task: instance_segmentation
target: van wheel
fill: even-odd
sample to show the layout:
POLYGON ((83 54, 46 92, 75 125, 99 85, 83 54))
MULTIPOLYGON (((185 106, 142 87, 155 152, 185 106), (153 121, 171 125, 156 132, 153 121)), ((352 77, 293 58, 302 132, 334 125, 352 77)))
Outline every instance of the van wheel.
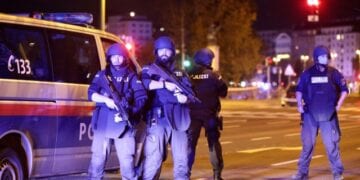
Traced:
POLYGON ((0 179, 3 180, 19 180, 24 179, 24 175, 22 165, 21 167, 21 162, 16 152, 9 148, 6 148, 0 151, 0 179))

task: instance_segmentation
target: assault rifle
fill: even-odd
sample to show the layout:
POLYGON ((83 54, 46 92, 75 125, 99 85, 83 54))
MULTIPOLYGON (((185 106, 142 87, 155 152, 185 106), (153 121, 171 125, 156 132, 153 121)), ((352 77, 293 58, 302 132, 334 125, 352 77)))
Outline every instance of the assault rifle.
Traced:
POLYGON ((103 74, 105 75, 100 75, 101 77, 100 81, 106 83, 103 83, 101 87, 102 87, 106 90, 105 91, 109 93, 115 104, 118 108, 118 110, 117 110, 121 119, 120 121, 127 121, 129 126, 133 126, 132 125, 129 120, 129 115, 125 108, 121 103, 122 99, 126 97, 120 97, 120 96, 112 82, 108 79, 111 77, 107 77, 107 75, 103 74))
POLYGON ((188 97, 191 102, 196 102, 201 103, 201 99, 197 98, 193 90, 189 87, 180 82, 177 77, 163 69, 163 68, 154 63, 152 63, 149 67, 149 71, 148 69, 149 74, 154 74, 158 75, 163 78, 167 81, 174 83, 184 95, 188 97))

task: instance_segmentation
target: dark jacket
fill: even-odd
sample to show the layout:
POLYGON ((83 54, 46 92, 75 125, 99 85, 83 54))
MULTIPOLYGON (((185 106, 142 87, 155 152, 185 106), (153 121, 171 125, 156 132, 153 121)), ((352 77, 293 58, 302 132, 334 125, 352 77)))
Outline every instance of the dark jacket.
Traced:
POLYGON ((202 116, 215 116, 220 110, 220 101, 219 97, 226 97, 228 88, 225 82, 221 78, 221 76, 216 73, 210 68, 202 66, 197 66, 189 73, 192 83, 193 87, 198 97, 201 101, 201 103, 192 103, 190 107, 191 107, 191 114, 202 116))
MULTIPOLYGON (((189 109, 188 104, 182 104, 178 103, 177 99, 174 95, 174 93, 169 91, 166 88, 153 90, 149 92, 149 100, 146 109, 150 112, 155 108, 162 108, 163 114, 167 121, 163 126, 170 125, 174 130, 185 131, 189 128, 190 124, 190 120, 189 109)), ((157 81, 161 78, 159 75, 151 73, 149 70, 149 66, 144 66, 142 73, 142 80, 146 89, 149 89, 149 85, 152 79, 157 81)), ((185 72, 177 69, 173 69, 170 73, 172 73, 177 77, 179 81, 189 87, 191 86, 190 80, 185 72)))
MULTIPOLYGON (((110 93, 105 90, 103 86, 109 85, 101 78, 108 74, 109 74, 114 85, 117 90, 119 95, 127 103, 121 103, 127 107, 123 107, 129 112, 131 123, 135 124, 138 119, 136 115, 140 114, 143 107, 147 98, 146 90, 144 88, 136 73, 127 68, 123 68, 117 71, 111 68, 107 68, 107 70, 99 71, 95 76, 88 90, 88 96, 90 100, 92 94, 96 92, 102 95, 110 97, 110 93)), ((104 132, 107 137, 114 138, 118 137, 126 130, 128 122, 124 121, 117 123, 114 120, 115 114, 118 113, 117 111, 110 109, 103 103, 97 103, 96 108, 94 112, 94 116, 98 116, 93 119, 92 125, 94 130, 100 132, 104 132)))

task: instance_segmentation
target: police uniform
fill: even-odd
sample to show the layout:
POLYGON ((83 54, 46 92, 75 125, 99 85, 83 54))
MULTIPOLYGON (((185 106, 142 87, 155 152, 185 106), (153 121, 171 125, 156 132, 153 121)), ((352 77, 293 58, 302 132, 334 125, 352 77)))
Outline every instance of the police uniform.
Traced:
POLYGON ((339 122, 336 110, 337 101, 341 92, 349 92, 344 78, 340 72, 332 67, 326 66, 324 71, 319 71, 319 65, 315 64, 315 65, 303 72, 298 83, 296 92, 302 92, 302 98, 304 102, 304 110, 302 123, 301 138, 303 147, 298 164, 298 173, 307 177, 309 171, 309 167, 316 141, 319 129, 320 129, 323 142, 327 152, 328 159, 329 159, 334 176, 343 174, 343 166, 340 157, 339 147, 340 135, 341 135, 339 126, 339 122))
MULTIPOLYGON (((161 88, 148 91, 149 100, 146 106, 147 112, 146 119, 147 129, 147 133, 144 145, 144 154, 142 179, 149 180, 159 179, 161 170, 162 162, 166 160, 167 154, 167 144, 171 145, 172 156, 174 169, 174 179, 189 179, 190 174, 187 160, 188 140, 186 132, 190 125, 190 118, 188 105, 179 103, 173 92, 172 92, 165 88, 161 88)), ((158 58, 153 62, 178 78, 180 82, 190 87, 191 85, 190 81, 186 74, 182 71, 175 69, 171 61, 169 67, 159 62, 158 58)), ((144 67, 142 73, 142 80, 146 89, 149 89, 149 86, 152 81, 160 81, 162 77, 150 72, 151 65, 144 67)), ((155 43, 155 48, 159 48, 158 42, 165 43, 165 48, 174 49, 174 46, 171 40, 167 37, 160 37, 155 43)))
POLYGON ((190 105, 191 113, 191 125, 189 131, 190 148, 189 157, 189 165, 191 169, 194 162, 197 142, 202 128, 203 126, 205 129, 205 134, 207 138, 211 164, 214 172, 214 179, 221 179, 221 172, 223 168, 223 161, 221 145, 219 141, 220 135, 220 130, 221 123, 218 118, 218 114, 220 110, 220 101, 219 97, 225 97, 227 94, 227 86, 220 76, 214 72, 210 66, 213 55, 204 48, 196 53, 194 58, 197 65, 194 70, 189 73, 193 86, 198 98, 201 100, 201 103, 193 103, 190 105))
POLYGON ((106 70, 100 71, 96 74, 88 90, 88 96, 90 100, 94 92, 101 95, 109 97, 109 93, 105 90, 104 86, 108 85, 103 76, 109 75, 113 84, 120 96, 124 96, 125 102, 121 103, 125 109, 129 112, 130 122, 125 121, 115 122, 115 116, 117 116, 118 111, 110 109, 103 103, 96 103, 96 108, 93 114, 92 123, 94 134, 91 150, 92 152, 92 156, 89 169, 89 179, 102 179, 103 177, 106 160, 110 152, 112 142, 114 143, 120 164, 120 168, 122 179, 138 179, 134 169, 135 139, 135 130, 132 125, 136 124, 137 119, 137 115, 144 105, 147 97, 146 92, 141 82, 138 78, 136 73, 130 70, 128 66, 123 67, 119 70, 115 70, 112 66, 108 66, 106 70))

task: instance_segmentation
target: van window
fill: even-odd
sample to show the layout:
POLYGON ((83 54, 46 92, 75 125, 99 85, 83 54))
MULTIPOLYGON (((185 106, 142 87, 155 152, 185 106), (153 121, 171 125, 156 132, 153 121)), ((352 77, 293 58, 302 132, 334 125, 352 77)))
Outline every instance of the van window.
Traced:
POLYGON ((100 63, 95 40, 94 36, 53 30, 48 32, 50 48, 51 56, 53 62, 54 76, 54 80, 58 82, 64 82, 85 84, 89 84, 98 70, 100 70, 100 63))
POLYGON ((9 24, 0 23, 0 78, 15 79, 38 80, 47 81, 51 79, 49 67, 48 62, 48 55, 46 51, 46 47, 42 31, 39 29, 8 25, 9 24))
POLYGON ((115 41, 103 38, 101 38, 102 45, 105 53, 109 47, 113 44, 116 43, 115 41))

